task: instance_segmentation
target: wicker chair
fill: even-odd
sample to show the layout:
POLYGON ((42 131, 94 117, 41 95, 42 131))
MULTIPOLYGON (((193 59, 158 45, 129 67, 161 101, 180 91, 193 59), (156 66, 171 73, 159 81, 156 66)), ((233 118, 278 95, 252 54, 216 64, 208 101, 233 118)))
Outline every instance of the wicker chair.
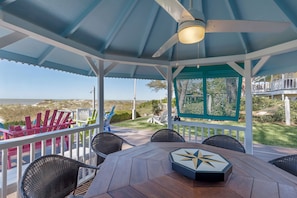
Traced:
POLYGON ((184 138, 177 132, 171 129, 160 129, 151 136, 151 142, 185 142, 184 138))
POLYGON ((244 147, 239 141, 232 137, 227 135, 214 135, 204 140, 202 143, 203 144, 214 146, 227 149, 236 151, 245 153, 245 149, 244 147))
POLYGON ((112 133, 106 132, 102 132, 95 135, 92 140, 91 145, 92 150, 97 154, 97 165, 101 164, 104 161, 108 154, 118 151, 122 150, 122 146, 124 143, 129 145, 131 146, 135 146, 124 139, 112 133))
MULTIPOLYGON (((27 168, 24 173, 20 182, 20 193, 22 198, 36 198, 34 197, 43 198, 63 198, 68 195, 75 191, 77 184, 79 168, 88 168, 96 170, 100 168, 88 165, 70 158, 65 157, 58 155, 47 155, 39 158, 32 162, 27 168)), ((74 197, 79 197, 77 196, 71 196, 74 197)))
POLYGON ((277 158, 273 160, 269 161, 269 163, 270 163, 296 176, 297 176, 297 154, 293 154, 295 155, 288 155, 283 157, 277 158))

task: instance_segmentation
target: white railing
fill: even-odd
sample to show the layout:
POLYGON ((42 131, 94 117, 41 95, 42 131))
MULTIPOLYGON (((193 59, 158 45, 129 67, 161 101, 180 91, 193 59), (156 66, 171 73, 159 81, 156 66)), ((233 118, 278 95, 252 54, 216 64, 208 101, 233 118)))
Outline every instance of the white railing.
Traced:
POLYGON ((256 93, 263 92, 271 91, 284 90, 293 89, 297 89, 297 78, 285 78, 283 79, 274 80, 271 82, 254 82, 252 85, 252 92, 256 93))
MULTIPOLYGON (((36 155, 43 156, 49 154, 58 154, 72 158, 83 162, 89 164, 96 165, 96 155, 92 151, 90 146, 91 140, 93 136, 97 131, 100 125, 98 124, 92 124, 94 125, 64 129, 51 132, 43 133, 5 140, 0 141, 1 163, 0 192, 0 197, 2 198, 7 197, 7 195, 17 191, 19 188, 18 184, 21 178, 23 172, 30 162, 34 161, 36 155), (7 171, 8 149, 13 148, 17 146, 17 153, 15 161, 16 165, 7 171), (69 148, 67 149, 63 143, 57 148, 55 141, 57 137, 61 137, 61 142, 65 142, 64 141, 64 136, 68 136, 69 140, 69 148), (30 144, 30 153, 22 153, 23 145, 28 145, 26 144, 30 144), (41 150, 35 150, 34 146, 36 142, 41 142, 41 150), (51 146, 46 146, 46 140, 52 140, 51 146), (30 160, 27 164, 23 164, 23 159, 24 157, 30 160)), ((89 179, 93 176, 94 172, 89 172, 82 169, 82 176, 77 183, 82 183, 89 179)), ((18 198, 18 192, 17 195, 18 198)))
POLYGON ((244 147, 246 147, 245 142, 245 127, 237 126, 223 125, 213 124, 209 124, 196 122, 174 121, 173 122, 173 127, 184 137, 186 141, 193 142, 198 142, 200 143, 205 139, 213 135, 222 134, 228 135, 233 137, 244 144, 244 147))

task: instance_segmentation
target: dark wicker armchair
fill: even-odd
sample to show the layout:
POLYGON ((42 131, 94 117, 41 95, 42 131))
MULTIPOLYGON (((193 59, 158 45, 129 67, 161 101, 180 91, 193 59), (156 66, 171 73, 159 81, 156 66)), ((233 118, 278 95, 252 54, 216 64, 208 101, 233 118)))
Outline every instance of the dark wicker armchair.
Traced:
POLYGON ((245 149, 244 147, 239 141, 232 137, 227 135, 215 135, 206 139, 201 143, 204 144, 205 144, 218 147, 227 149, 236 151, 245 153, 245 149))
POLYGON ((171 129, 160 129, 151 136, 151 142, 185 142, 184 138, 177 132, 171 129))
POLYGON ((122 146, 124 143, 129 145, 131 146, 135 146, 124 139, 112 133, 108 132, 102 132, 95 135, 92 140, 91 145, 92 150, 97 154, 97 165, 101 164, 105 159, 108 154, 118 151, 122 150, 122 146))
POLYGON ((297 154, 293 154, 295 155, 290 155, 274 159, 268 162, 270 163, 296 176, 297 176, 297 154))
POLYGON ((70 158, 65 157, 58 155, 47 155, 39 158, 32 162, 27 168, 24 173, 20 182, 20 193, 22 198, 36 198, 34 197, 43 198, 63 198, 68 195, 75 190, 77 186, 78 174, 80 167, 93 169, 95 170, 100 168, 88 165, 70 158))

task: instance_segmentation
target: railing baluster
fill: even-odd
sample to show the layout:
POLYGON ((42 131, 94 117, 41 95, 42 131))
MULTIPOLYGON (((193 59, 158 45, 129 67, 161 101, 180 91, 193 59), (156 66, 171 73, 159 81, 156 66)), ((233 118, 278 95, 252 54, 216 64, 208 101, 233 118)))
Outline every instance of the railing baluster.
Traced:
MULTIPOLYGON (((22 161, 23 156, 22 153, 22 149, 23 145, 21 145, 17 147, 17 181, 21 181, 20 180, 22 176, 22 167, 23 159, 22 161)), ((21 197, 18 195, 20 195, 19 188, 19 182, 17 182, 17 197, 21 197)))
POLYGON ((194 122, 174 121, 173 120, 173 124, 178 126, 179 130, 182 126, 183 130, 182 136, 185 138, 186 136, 186 127, 188 132, 189 137, 187 139, 192 142, 191 133, 191 127, 194 127, 195 133, 195 142, 198 142, 198 136, 199 130, 200 128, 201 136, 201 140, 203 141, 206 137, 207 136, 208 137, 214 134, 226 134, 232 136, 236 136, 236 139, 240 140, 240 135, 241 131, 244 134, 243 141, 245 140, 245 127, 237 126, 221 125, 213 124, 209 124, 194 122), (205 130, 205 128, 207 130, 207 134, 205 130))
POLYGON ((52 154, 56 154, 56 138, 52 138, 52 142, 51 151, 52 154))
POLYGON ((64 146, 66 139, 65 141, 65 136, 61 136, 60 148, 60 152, 63 156, 64 155, 65 149, 65 144, 64 146))
POLYGON ((3 149, 2 152, 2 172, 1 170, 2 176, 2 180, 1 191, 1 195, 0 197, 6 197, 7 193, 7 169, 8 153, 8 149, 3 149))
POLYGON ((198 138, 198 135, 197 126, 194 127, 195 131, 195 142, 199 141, 198 140, 197 136, 198 138))

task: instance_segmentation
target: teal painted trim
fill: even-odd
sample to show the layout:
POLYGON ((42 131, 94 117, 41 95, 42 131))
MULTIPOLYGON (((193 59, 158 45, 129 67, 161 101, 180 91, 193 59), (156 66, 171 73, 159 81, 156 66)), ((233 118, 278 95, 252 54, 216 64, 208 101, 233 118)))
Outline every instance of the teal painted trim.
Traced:
POLYGON ((238 121, 239 118, 239 114, 240 108, 241 98, 242 82, 242 77, 241 75, 238 79, 238 91, 237 96, 236 111, 236 117, 238 121))
POLYGON ((176 80, 178 79, 174 79, 174 88, 175 92, 176 100, 177 113, 179 117, 198 118, 206 119, 219 120, 225 120, 238 121, 240 108, 241 94, 242 80, 242 76, 238 76, 238 86, 236 107, 235 112, 235 116, 221 116, 209 115, 207 109, 207 79, 205 76, 203 79, 203 99, 204 97, 203 106, 203 114, 196 114, 182 113, 181 114, 178 100, 179 102, 179 96, 177 92, 177 87, 176 80))
POLYGON ((238 121, 238 118, 235 116, 216 116, 210 115, 194 114, 185 114, 181 113, 183 114, 178 114, 178 116, 182 118, 182 117, 187 118, 196 118, 205 119, 216 120, 220 120, 224 121, 222 120, 238 121))
MULTIPOLYGON (((195 67, 187 67, 182 70, 176 78, 177 79, 193 79, 206 77, 210 78, 223 77, 236 77, 240 76, 234 69, 229 66, 230 65, 225 64, 225 65, 205 66, 200 66, 199 68, 195 67)), ((239 64, 242 68, 243 68, 243 64, 239 64)), ((173 73, 175 70, 174 68, 174 70, 173 73)))
POLYGON ((205 116, 208 115, 207 110, 207 82, 205 77, 203 77, 203 99, 204 97, 203 106, 203 111, 205 116))
POLYGON ((179 98, 177 91, 176 79, 175 78, 173 84, 174 82, 174 90, 176 101, 175 100, 176 104, 177 113, 178 117, 180 114, 179 101, 178 103, 179 99, 178 96, 179 98))

